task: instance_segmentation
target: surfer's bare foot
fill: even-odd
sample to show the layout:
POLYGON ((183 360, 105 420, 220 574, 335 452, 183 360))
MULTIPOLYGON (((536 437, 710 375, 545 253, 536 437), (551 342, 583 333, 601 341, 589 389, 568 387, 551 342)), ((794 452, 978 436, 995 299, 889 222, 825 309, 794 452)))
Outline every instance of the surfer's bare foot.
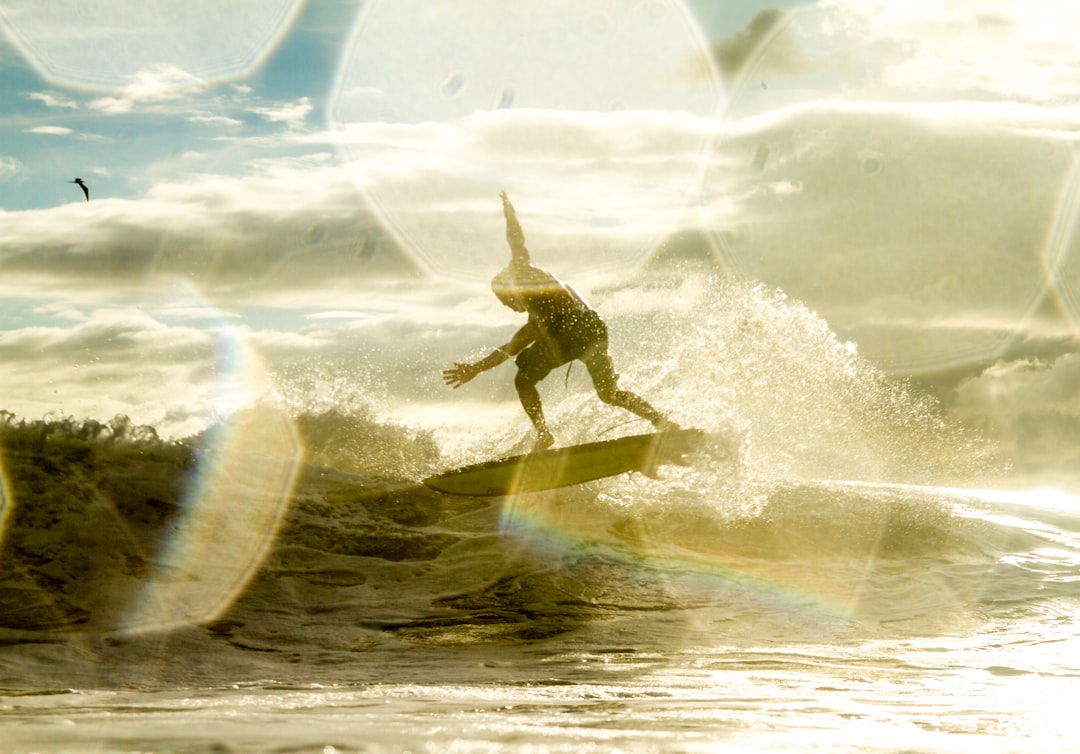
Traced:
POLYGON ((532 452, 539 452, 548 449, 554 445, 555 439, 553 435, 549 432, 543 432, 538 434, 538 437, 536 443, 533 448, 532 452))

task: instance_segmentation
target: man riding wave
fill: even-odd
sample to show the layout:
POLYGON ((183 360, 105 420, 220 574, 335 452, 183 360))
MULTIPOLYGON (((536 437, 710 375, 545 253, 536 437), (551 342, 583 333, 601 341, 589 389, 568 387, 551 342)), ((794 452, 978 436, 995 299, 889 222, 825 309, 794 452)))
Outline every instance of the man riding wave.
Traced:
POLYGON ((536 385, 554 369, 576 359, 585 364, 600 399, 605 403, 623 408, 649 421, 659 430, 677 429, 675 425, 636 393, 618 388, 618 380, 608 348, 608 329, 600 316, 571 285, 532 265, 522 229, 506 193, 501 192, 506 226, 506 236, 511 252, 511 263, 492 279, 492 290, 502 303, 517 312, 528 313, 528 321, 513 336, 509 342, 497 348, 484 358, 472 363, 455 362, 454 368, 443 371, 444 382, 455 389, 470 381, 478 374, 515 357, 517 368, 515 384, 522 406, 538 433, 534 452, 551 447, 555 440, 547 425, 536 385))

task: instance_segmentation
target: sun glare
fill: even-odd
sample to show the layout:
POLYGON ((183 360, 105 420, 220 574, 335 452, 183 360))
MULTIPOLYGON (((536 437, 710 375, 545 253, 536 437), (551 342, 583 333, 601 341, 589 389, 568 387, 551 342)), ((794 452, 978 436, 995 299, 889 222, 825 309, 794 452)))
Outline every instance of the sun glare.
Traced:
POLYGON ((172 90, 203 82, 225 80, 249 73, 272 51, 292 23, 303 3, 298 0, 244 0, 222 3, 194 0, 178 3, 167 0, 124 0, 86 3, 79 0, 60 0, 46 4, 27 0, 13 0, 0 6, 0 24, 12 42, 43 77, 54 84, 127 94, 130 99, 144 101, 164 97, 172 90))
POLYGON ((454 2, 438 4, 376 0, 365 4, 352 32, 328 109, 341 149, 384 224, 419 261, 443 276, 486 280, 501 263, 499 208, 485 212, 503 189, 535 215, 530 239, 544 246, 541 233, 560 234, 558 248, 589 246, 594 253, 573 258, 580 274, 633 267, 675 222, 700 180, 713 131, 699 123, 716 115, 723 100, 721 87, 696 24, 681 3, 673 0, 634 4, 608 2, 583 4, 567 0, 551 3, 454 2), (613 238, 611 229, 633 227, 648 217, 649 230, 635 239, 613 238))

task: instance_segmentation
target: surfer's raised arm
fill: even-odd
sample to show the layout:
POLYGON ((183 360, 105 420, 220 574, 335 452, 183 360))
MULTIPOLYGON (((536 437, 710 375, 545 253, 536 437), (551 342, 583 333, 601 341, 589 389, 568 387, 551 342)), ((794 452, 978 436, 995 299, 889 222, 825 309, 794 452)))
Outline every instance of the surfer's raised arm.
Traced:
POLYGON ((530 265, 530 254, 525 245, 525 238, 523 230, 516 216, 516 212, 505 191, 500 193, 506 225, 506 238, 511 250, 511 265, 530 265))

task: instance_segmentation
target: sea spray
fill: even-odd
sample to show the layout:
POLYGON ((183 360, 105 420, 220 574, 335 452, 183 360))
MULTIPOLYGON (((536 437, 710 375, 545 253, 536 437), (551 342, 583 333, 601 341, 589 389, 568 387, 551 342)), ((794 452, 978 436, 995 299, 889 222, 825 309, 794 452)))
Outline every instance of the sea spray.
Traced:
MULTIPOLYGON (((811 601, 833 616, 904 620, 926 609, 924 602, 901 603, 890 613, 881 603, 857 597, 866 580, 882 576, 894 563, 920 558, 972 559, 985 565, 1003 543, 995 528, 955 516, 950 496, 925 487, 984 477, 994 466, 994 448, 969 429, 950 422, 931 399, 886 376, 860 357, 857 347, 838 338, 818 315, 778 291, 705 277, 670 288, 618 289, 608 295, 613 351, 625 385, 648 397, 683 424, 702 428, 719 439, 719 454, 688 469, 664 467, 658 481, 634 474, 543 495, 523 496, 508 502, 502 526, 543 548, 562 547, 562 552, 617 554, 629 563, 648 563, 655 570, 719 574, 727 584, 741 583, 811 601), (824 561, 831 563, 828 579, 814 574, 824 561), (647 306, 650 295, 663 304, 647 306)), ((567 443, 642 430, 596 400, 582 374, 559 396, 559 386, 547 394, 556 434, 567 443)))
MULTIPOLYGON (((995 467, 994 447, 979 435, 944 416, 936 402, 902 382, 887 377, 860 356, 856 343, 842 341, 819 315, 780 292, 758 284, 730 282, 715 276, 688 277, 669 288, 620 288, 609 294, 608 308, 619 313, 610 319, 613 353, 624 384, 648 397, 680 423, 718 433, 746 434, 745 472, 751 476, 781 479, 841 479, 896 483, 952 482, 986 474, 995 467), (639 305, 653 297, 654 306, 639 305)), ((613 423, 616 415, 592 401, 573 399, 572 422, 592 430, 613 423)), ((555 405, 549 413, 560 417, 568 413, 555 405)))

